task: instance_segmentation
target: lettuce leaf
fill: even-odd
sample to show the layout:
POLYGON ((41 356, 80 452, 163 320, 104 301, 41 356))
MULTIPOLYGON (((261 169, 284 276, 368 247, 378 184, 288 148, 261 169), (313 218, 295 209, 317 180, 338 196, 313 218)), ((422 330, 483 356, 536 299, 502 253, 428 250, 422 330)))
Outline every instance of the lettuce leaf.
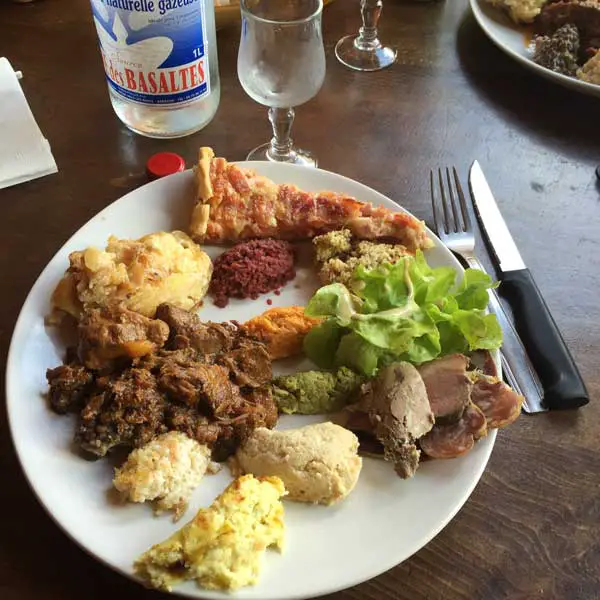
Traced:
POLYGON ((441 355, 478 349, 496 349, 502 344, 502 331, 494 315, 484 313, 488 303, 488 290, 496 285, 486 273, 469 268, 457 283, 457 272, 451 267, 432 268, 428 265, 422 252, 418 251, 415 256, 406 256, 392 265, 388 264, 369 270, 361 266, 355 271, 352 292, 339 282, 320 288, 309 302, 305 310, 307 315, 327 318, 324 322, 311 330, 304 340, 305 353, 320 367, 347 366, 371 376, 383 365, 396 360, 405 360, 417 364, 429 361, 441 355))

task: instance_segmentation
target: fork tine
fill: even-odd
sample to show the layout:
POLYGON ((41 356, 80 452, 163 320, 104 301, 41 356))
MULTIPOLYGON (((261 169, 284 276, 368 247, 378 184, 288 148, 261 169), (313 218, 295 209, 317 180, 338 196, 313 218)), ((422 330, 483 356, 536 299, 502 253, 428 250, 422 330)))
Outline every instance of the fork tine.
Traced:
POLYGON ((446 195, 444 183, 443 179, 442 170, 438 168, 438 175, 440 195, 442 204, 442 208, 444 217, 444 230, 446 234, 450 233, 452 229, 450 225, 446 195))
POLYGON ((467 203, 460 181, 457 171, 455 167, 453 167, 453 173, 457 191, 460 202, 461 210, 465 225, 465 231, 472 231, 473 225, 471 218, 471 212, 470 207, 467 203))
POLYGON ((454 220, 454 231, 459 232, 463 231, 463 227, 461 222, 459 218, 456 202, 455 196, 456 196, 452 182, 450 174, 450 169, 446 167, 446 177, 448 185, 448 193, 450 200, 451 209, 454 220))
POLYGON ((435 228, 438 233, 441 231, 439 219, 439 213, 436 201, 435 187, 434 180, 434 174, 432 168, 430 171, 430 191, 432 207, 434 223, 435 228))

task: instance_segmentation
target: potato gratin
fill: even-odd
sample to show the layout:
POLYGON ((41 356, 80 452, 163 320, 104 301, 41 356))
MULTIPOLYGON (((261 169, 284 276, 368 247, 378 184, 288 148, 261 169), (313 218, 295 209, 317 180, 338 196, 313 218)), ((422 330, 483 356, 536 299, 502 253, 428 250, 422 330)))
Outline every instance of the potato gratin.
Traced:
POLYGON ((182 231, 152 233, 137 240, 119 239, 111 235, 104 250, 94 247, 71 253, 69 257, 70 266, 54 292, 52 299, 53 308, 78 318, 86 310, 120 304, 124 307, 148 317, 153 317, 159 304, 168 302, 187 310, 196 308, 206 293, 212 273, 212 263, 207 254, 182 231))
POLYGON ((135 572, 154 588, 170 591, 173 585, 193 579, 202 587, 207 589, 232 590, 257 583, 263 555, 266 548, 271 547, 281 550, 284 542, 284 510, 280 498, 286 493, 282 481, 276 477, 256 478, 252 475, 245 475, 232 482, 210 507, 200 510, 193 520, 165 541, 154 546, 140 557, 134 565, 135 572))

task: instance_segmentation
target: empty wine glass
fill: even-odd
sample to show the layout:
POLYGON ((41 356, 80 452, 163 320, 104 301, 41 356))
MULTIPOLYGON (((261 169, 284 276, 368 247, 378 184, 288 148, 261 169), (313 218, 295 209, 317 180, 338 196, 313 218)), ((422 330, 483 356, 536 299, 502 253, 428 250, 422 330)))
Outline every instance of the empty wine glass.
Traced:
POLYGON ((273 137, 270 143, 259 146, 248 155, 247 160, 267 160, 315 166, 317 162, 312 154, 294 147, 290 134, 294 116, 294 107, 303 104, 315 96, 322 86, 325 75, 325 58, 321 28, 323 0, 241 0, 242 24, 241 39, 238 56, 238 77, 246 93, 257 102, 269 107, 268 115, 273 128, 273 137))
POLYGON ((361 71, 375 71, 390 66, 396 59, 397 51, 389 47, 383 46, 378 38, 377 26, 383 6, 382 0, 360 0, 362 23, 358 35, 351 35, 341 38, 336 46, 335 51, 338 60, 350 68, 361 71))

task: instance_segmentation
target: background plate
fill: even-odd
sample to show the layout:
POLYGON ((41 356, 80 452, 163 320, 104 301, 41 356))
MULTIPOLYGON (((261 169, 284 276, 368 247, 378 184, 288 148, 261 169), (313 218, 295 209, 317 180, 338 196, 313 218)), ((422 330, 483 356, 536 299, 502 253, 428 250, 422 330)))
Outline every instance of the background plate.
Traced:
POLYGON ((533 62, 527 43, 528 36, 525 28, 520 28, 501 10, 492 6, 483 0, 470 0, 470 5, 476 20, 489 39, 511 57, 536 73, 563 86, 585 94, 600 97, 600 86, 581 81, 552 71, 533 62))
MULTIPOLYGON (((110 502, 112 467, 109 460, 85 461, 72 452, 73 423, 71 417, 57 416, 47 408, 45 370, 61 363, 64 347, 56 332, 44 327, 51 292, 67 267, 69 252, 91 245, 104 246, 108 236, 137 237, 159 230, 185 229, 192 206, 194 195, 192 174, 189 170, 145 185, 112 204, 83 226, 56 254, 34 285, 22 309, 14 331, 7 367, 7 401, 9 421, 15 447, 26 475, 39 500, 62 529, 86 551, 119 572, 132 577, 132 561, 153 544, 163 540, 192 517, 198 508, 210 504, 231 479, 226 467, 218 475, 207 477, 195 492, 186 515, 176 526, 167 515, 153 519, 149 506, 137 505, 118 506, 110 502)), ((412 480, 404 481, 396 476, 390 463, 366 458, 357 488, 340 506, 326 507, 286 503, 287 547, 282 555, 269 551, 259 585, 236 592, 235 598, 269 600, 308 598, 349 587, 377 575, 403 561, 427 543, 446 525, 468 498, 485 468, 495 440, 495 432, 479 442, 467 456, 449 461, 427 461, 412 480)), ((326 171, 268 163, 242 163, 281 183, 294 183, 308 190, 333 190, 398 210, 396 203, 360 183, 326 171)), ((296 280, 285 287, 280 296, 263 296, 255 301, 234 301, 225 309, 215 308, 209 299, 199 313, 204 320, 247 319, 266 310, 268 297, 277 305, 304 304, 318 285, 312 269, 300 266, 296 280)), ((436 244, 427 254, 431 265, 451 265, 461 273, 461 267, 448 250, 430 233, 436 244)), ((186 596, 209 598, 229 598, 233 596, 204 590, 189 582, 175 591, 186 596)), ((293 427, 323 419, 289 416, 281 419, 279 428, 293 427)), ((222 250, 213 247, 209 251, 213 256, 222 250)), ((295 363, 296 370, 310 365, 295 363)))

